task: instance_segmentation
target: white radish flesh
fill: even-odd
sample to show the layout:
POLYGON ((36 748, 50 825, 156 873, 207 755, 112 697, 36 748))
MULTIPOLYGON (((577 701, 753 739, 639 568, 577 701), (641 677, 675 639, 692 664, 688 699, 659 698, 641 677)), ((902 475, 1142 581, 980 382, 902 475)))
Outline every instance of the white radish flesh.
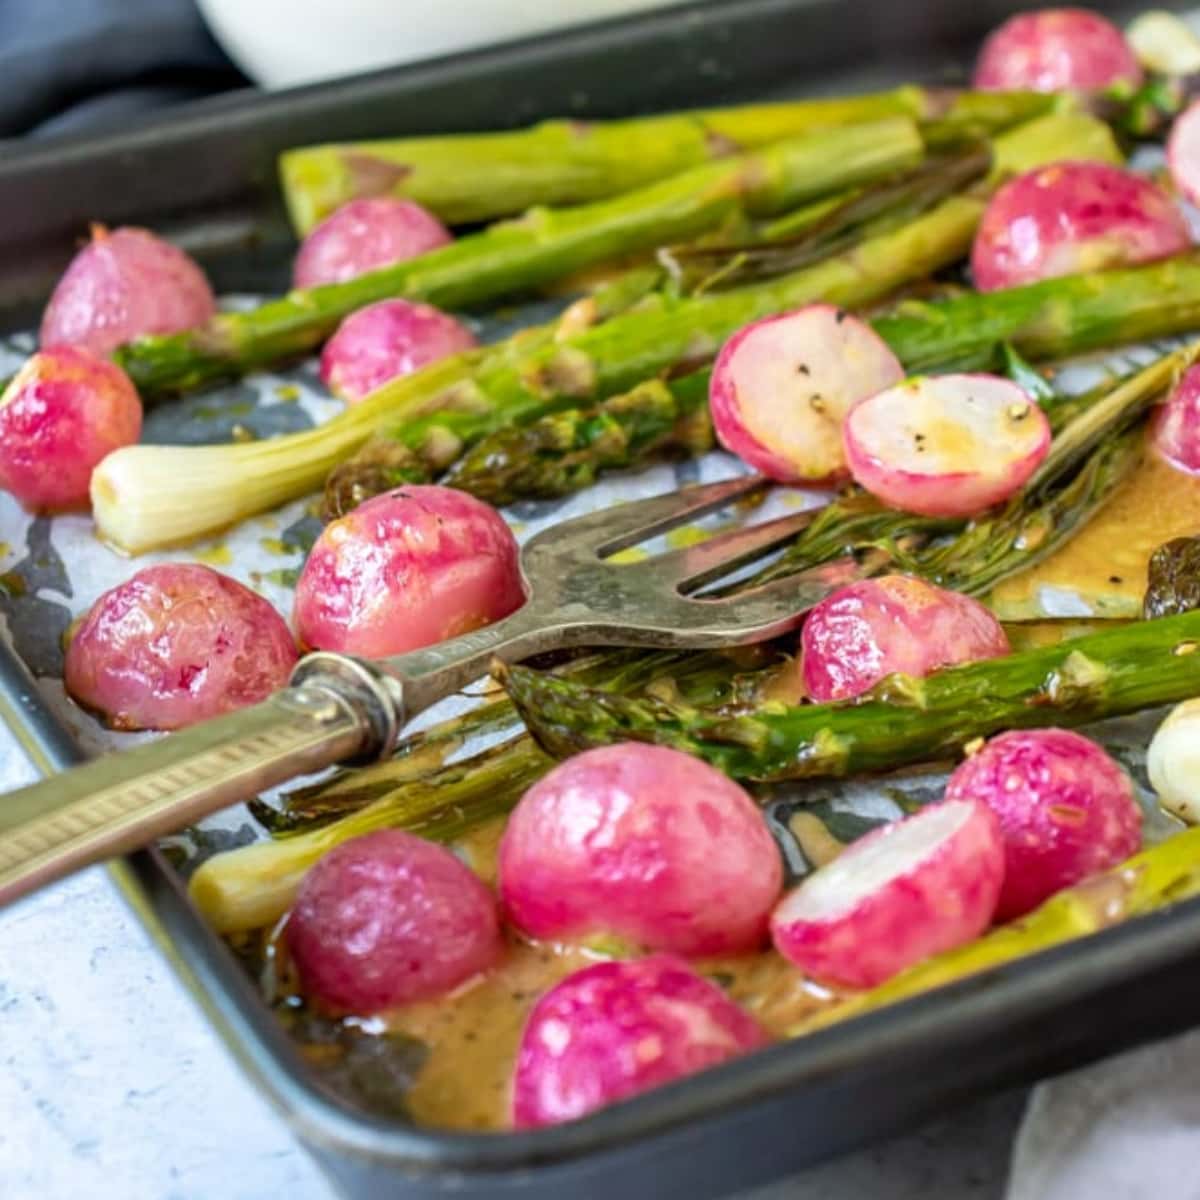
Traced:
POLYGON ((725 344, 715 364, 710 387, 710 405, 716 434, 723 445, 752 467, 781 482, 822 482, 845 475, 841 429, 846 414, 856 402, 901 380, 905 374, 899 360, 868 324, 828 304, 813 304, 793 312, 760 320, 740 330, 725 344))
POLYGON ((906 511, 937 516, 972 516, 1019 491, 1045 457, 1052 434, 1046 416, 1017 384, 995 376, 958 374, 938 377, 916 377, 857 404, 846 420, 844 435, 847 461, 855 481, 889 505, 906 511))
POLYGON ((871 988, 926 958, 974 939, 990 925, 1004 878, 1004 848, 996 818, 984 804, 968 799, 937 804, 868 835, 800 884, 781 901, 771 918, 775 948, 808 975, 827 984, 850 988, 871 988))

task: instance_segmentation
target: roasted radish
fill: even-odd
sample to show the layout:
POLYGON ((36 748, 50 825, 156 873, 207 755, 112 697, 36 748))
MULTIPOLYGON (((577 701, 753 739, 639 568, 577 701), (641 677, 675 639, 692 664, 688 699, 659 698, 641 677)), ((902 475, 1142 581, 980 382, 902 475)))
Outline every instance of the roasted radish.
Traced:
POLYGON ((333 1012, 369 1015, 407 1003, 441 995, 493 965, 503 950, 495 899, 479 878, 447 849, 400 830, 383 830, 352 839, 324 856, 305 876, 286 924, 286 942, 306 995, 333 1012))
POLYGON ((839 309, 815 303, 791 313, 765 318, 743 328, 726 342, 714 366, 710 387, 710 405, 715 431, 723 446, 758 471, 782 482, 810 482, 834 479, 846 473, 841 431, 844 417, 854 403, 900 381, 905 375, 899 360, 869 325, 839 309))
POLYGON ((142 424, 142 407, 132 383, 119 367, 82 349, 60 346, 36 353, 27 360, 0 397, 0 486, 31 509, 56 511, 87 506, 92 470, 110 452, 137 442, 142 424))
POLYGON ((976 799, 988 804, 999 820, 1005 844, 1005 880, 996 912, 999 919, 1006 920, 1024 915, 1054 893, 1131 856, 1139 848, 1141 816, 1128 775, 1099 745, 1074 732, 1058 729, 1007 732, 995 738, 956 769, 947 786, 946 799, 976 799))
POLYGON ((1041 167, 1010 180, 995 193, 984 212, 972 247, 971 266, 975 284, 982 292, 1013 287, 1052 277, 1087 273, 1108 268, 1149 262, 1182 252, 1192 244, 1187 222, 1174 200, 1150 180, 1107 163, 1076 161, 1041 167))
POLYGON ((175 729, 261 701, 285 684, 298 656, 293 638, 280 614, 263 598, 232 579, 200 564, 164 564, 144 568, 124 583, 103 594, 84 617, 68 647, 64 664, 67 693, 118 729, 175 729))
POLYGON ((1004 630, 990 611, 973 599, 912 577, 894 575, 856 582, 839 589, 814 607, 803 626, 800 639, 802 676, 807 697, 818 702, 845 700, 865 693, 887 675, 900 673, 920 678, 943 667, 1002 656, 1011 651, 1004 630))
POLYGON ((1119 28, 1099 14, 1082 8, 1056 8, 1015 15, 998 27, 984 42, 976 67, 973 86, 982 90, 1032 90, 1048 92, 1064 90, 1097 90, 1119 85, 1137 86, 1143 75, 1136 55, 1119 28))
POLYGON ((477 344, 474 335, 459 321, 435 308, 401 299, 392 299, 369 305, 346 318, 325 346, 320 359, 321 379, 335 395, 352 404, 391 379, 409 374, 442 358, 472 348, 477 344))
POLYGON ((997 820, 983 802, 954 800, 928 807, 905 819, 883 827, 856 842, 786 895, 771 917, 774 946, 806 974, 822 982, 845 988, 870 988, 930 956, 974 939, 990 925, 1001 888, 1005 866, 1004 846, 997 820))
POLYGON ((382 196, 353 200, 339 208, 311 231, 302 243, 294 265, 293 281, 296 288, 305 289, 344 281, 422 254, 452 241, 451 234, 433 214, 414 202, 393 197, 382 196))
POLYGON ((847 463, 856 482, 895 509, 936 516, 972 516, 1020 491, 1048 452, 1051 440, 1050 424, 1042 411, 1016 383, 996 376, 962 374, 914 378, 862 401, 850 412, 843 429, 847 463))
POLYGON ((639 948, 691 955, 719 954, 753 949, 765 942, 768 917, 782 885, 781 857, 759 809, 742 788, 711 766, 676 750, 636 742, 593 749, 567 760, 530 788, 509 818, 499 853, 499 891, 507 915, 519 928, 537 938, 559 940, 613 935, 639 948))
POLYGON ((77 253, 54 290, 42 320, 39 343, 45 348, 71 344, 104 357, 120 345, 145 335, 172 333, 204 325, 216 312, 214 296, 201 267, 182 250, 143 228, 121 228, 111 231, 95 225, 90 243, 77 253))
POLYGON ((767 1044, 768 1037, 758 1024, 710 982, 670 956, 655 956, 634 961, 602 963, 579 970, 544 995, 533 1009, 520 1039, 511 1096, 513 1124, 520 1128, 539 1127, 576 1119, 597 1109, 721 1063, 767 1044))
POLYGON ((1173 466, 1190 473, 1200 474, 1200 364, 1191 367, 1182 375, 1171 391, 1167 399, 1156 412, 1152 421, 1152 439, 1156 448, 1173 466))
POLYGON ((1194 204, 1200 204, 1200 99, 1192 102, 1174 122, 1167 143, 1168 163, 1172 180, 1180 192, 1194 204))
POLYGON ((314 545, 301 574, 295 593, 294 620, 299 638, 306 647, 379 657, 415 649, 476 629, 513 612, 523 601, 516 540, 499 514, 487 504, 453 488, 423 485, 404 487, 372 499, 326 527, 314 545))

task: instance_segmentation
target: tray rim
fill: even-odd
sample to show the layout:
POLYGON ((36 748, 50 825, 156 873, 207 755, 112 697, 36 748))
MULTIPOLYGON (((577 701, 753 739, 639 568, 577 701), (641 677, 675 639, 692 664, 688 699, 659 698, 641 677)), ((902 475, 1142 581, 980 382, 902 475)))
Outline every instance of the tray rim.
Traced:
MULTIPOLYGON (((588 1155, 616 1153, 630 1145, 815 1083, 832 1070, 863 1071, 878 1062, 882 1034, 893 1056, 918 1055, 936 1038, 943 1047, 970 1042, 974 1027, 1000 1013, 1034 1019, 1138 974, 1191 959, 1200 938, 1200 898, 1189 900, 1003 967, 805 1036, 595 1114, 578 1123, 532 1132, 459 1133, 400 1124, 360 1113, 315 1082, 284 1032, 224 946, 191 905, 176 873, 157 850, 145 850, 109 866, 118 888, 237 1060, 299 1135, 313 1147, 420 1172, 445 1171, 473 1174, 565 1165, 588 1155)), ((70 135, 27 144, 6 143, 0 174, 34 171, 65 156, 111 153, 164 131, 202 129, 217 115, 251 109, 286 111, 290 102, 318 102, 325 94, 382 88, 402 77, 411 84, 507 58, 550 54, 595 35, 659 28, 683 14, 790 11, 821 0, 691 0, 662 10, 343 80, 259 95, 251 89, 182 106, 179 110, 97 138, 70 135)), ((7 638, 0 638, 0 715, 42 774, 51 774, 83 759, 66 725, 52 712, 7 638)), ((1141 1040, 1137 1030, 1121 1044, 1141 1040)))

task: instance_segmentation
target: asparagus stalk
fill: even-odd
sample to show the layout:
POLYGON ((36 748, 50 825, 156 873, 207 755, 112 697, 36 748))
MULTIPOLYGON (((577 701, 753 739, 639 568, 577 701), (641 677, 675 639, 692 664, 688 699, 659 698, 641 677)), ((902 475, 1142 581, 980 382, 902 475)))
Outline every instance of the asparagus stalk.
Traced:
MULTIPOLYGON (((715 442, 707 403, 709 371, 705 369, 671 381, 652 380, 592 408, 567 410, 542 417, 528 425, 499 430, 483 439, 452 465, 442 481, 499 506, 524 498, 548 498, 569 494, 592 484, 600 473, 671 455, 691 456, 710 450, 715 442)), ((327 493, 326 509, 339 513, 353 506, 353 497, 327 493)))
POLYGON ((612 196, 731 153, 812 132, 900 115, 922 122, 938 121, 988 134, 1050 111, 1056 98, 1029 93, 973 93, 909 86, 886 92, 845 98, 810 100, 678 113, 614 122, 551 121, 513 132, 403 139, 305 147, 285 153, 278 164, 284 195, 297 234, 302 236, 339 206, 358 196, 392 194, 415 199, 451 223, 476 222, 519 213, 534 205, 576 204, 612 196))
POLYGON ((691 706, 649 698, 629 698, 577 686, 523 667, 499 667, 499 674, 535 737, 557 757, 591 746, 626 740, 654 741, 700 756, 736 778, 766 781, 854 774, 955 757, 970 740, 1012 728, 1080 724, 1200 695, 1200 614, 1193 612, 1090 635, 1054 646, 941 671, 923 680, 893 675, 858 703, 769 708, 745 715, 713 715, 691 706))
POLYGON ((1021 920, 997 929, 974 942, 925 961, 874 989, 849 997, 814 1014, 789 1031, 793 1037, 871 1011, 1052 948, 1200 894, 1200 828, 1182 831, 1164 842, 1143 851, 1110 870, 1057 894, 1021 920))
MULTIPOLYGON (((661 295, 642 302, 634 311, 560 340, 534 336, 531 345, 519 337, 488 351, 454 358, 387 385, 318 430, 251 444, 210 447, 127 447, 109 456, 93 474, 92 498, 99 534, 119 549, 134 553, 188 540, 305 494, 374 435, 375 442, 347 469, 375 482, 412 468, 414 456, 430 471, 446 468, 467 446, 500 427, 527 422, 556 409, 602 400, 681 364, 699 365, 709 360, 729 334, 748 321, 816 299, 851 306, 867 304, 962 257, 969 245, 985 201, 981 194, 952 197, 899 230, 875 236, 841 255, 770 282, 680 301, 661 295)), ((1080 288, 1058 280, 1065 302, 1053 288, 1038 293, 1039 304, 1015 299, 1004 322, 1002 292, 981 298, 996 340, 1029 341, 1061 351, 1076 338, 1090 346, 1105 336, 1120 341, 1125 304, 1139 313, 1130 336, 1176 331, 1194 325, 1200 306, 1200 258, 1149 268, 1109 276, 1118 285, 1100 302, 1086 285, 1085 322, 1076 328, 1071 305, 1080 288)), ((1040 119, 996 140, 991 186, 1007 172, 1072 154, 1112 158, 1116 153, 1108 128, 1081 114, 1062 114, 1040 119)), ((931 343, 953 358, 957 348, 949 332, 921 333, 920 323, 946 324, 940 308, 931 304, 897 327, 894 346, 904 359, 910 344, 927 354, 931 343)), ((969 306, 952 310, 959 335, 977 356, 979 336, 969 306)))
POLYGON ((201 329, 139 339, 117 349, 113 357, 130 375, 143 398, 196 387, 210 381, 299 355, 317 346, 347 314, 377 300, 400 296, 457 309, 534 287, 588 266, 716 229, 742 214, 771 215, 828 192, 874 179, 919 163, 924 149, 916 125, 906 117, 894 117, 833 131, 820 131, 698 166, 616 198, 570 209, 533 209, 517 220, 499 223, 420 256, 343 282, 291 293, 248 312, 220 314, 201 329))

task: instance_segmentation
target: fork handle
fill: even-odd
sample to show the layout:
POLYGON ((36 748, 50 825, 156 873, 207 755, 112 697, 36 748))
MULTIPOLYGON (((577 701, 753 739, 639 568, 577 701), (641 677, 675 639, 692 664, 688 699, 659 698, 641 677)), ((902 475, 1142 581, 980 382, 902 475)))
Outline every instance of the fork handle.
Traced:
POLYGON ((369 748, 376 737, 367 708, 339 692, 317 687, 288 688, 265 702, 128 751, 97 759, 31 786, 0 797, 0 905, 86 866, 133 850, 236 801, 294 777, 351 758, 369 748))
POLYGON ((0 797, 0 905, 91 864, 133 850, 231 804, 293 778, 342 762, 389 755, 407 718, 485 673, 494 654, 518 658, 572 642, 572 629, 546 623, 528 605, 502 622, 437 646, 373 663, 327 652, 310 654, 298 665, 290 686, 264 702, 128 751, 107 755, 44 781, 0 797))

